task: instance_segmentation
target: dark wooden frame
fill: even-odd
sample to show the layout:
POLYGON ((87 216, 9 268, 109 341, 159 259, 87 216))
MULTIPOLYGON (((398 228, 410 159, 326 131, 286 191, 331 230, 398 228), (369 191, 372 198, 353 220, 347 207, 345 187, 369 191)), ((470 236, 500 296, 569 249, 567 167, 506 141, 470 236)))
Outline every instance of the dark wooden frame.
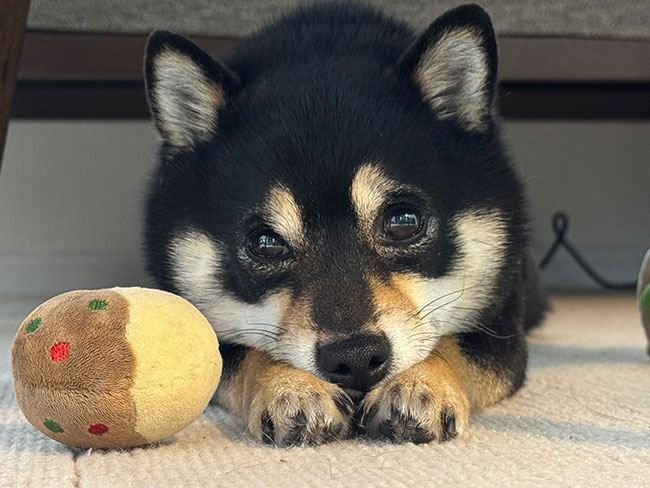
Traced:
MULTIPOLYGON (((591 39, 535 38, 501 37, 500 42, 500 111, 507 118, 522 119, 650 119, 650 41, 619 41, 591 39)), ((142 56, 147 36, 132 34, 63 33, 33 31, 26 34, 17 90, 11 116, 20 118, 148 118, 142 79, 142 56)), ((213 55, 223 57, 236 45, 238 39, 228 38, 193 37, 194 41, 213 55)))
POLYGON ((18 73, 18 69, 30 0, 1 0, 0 5, 0 170, 1 168, 8 123, 18 73))

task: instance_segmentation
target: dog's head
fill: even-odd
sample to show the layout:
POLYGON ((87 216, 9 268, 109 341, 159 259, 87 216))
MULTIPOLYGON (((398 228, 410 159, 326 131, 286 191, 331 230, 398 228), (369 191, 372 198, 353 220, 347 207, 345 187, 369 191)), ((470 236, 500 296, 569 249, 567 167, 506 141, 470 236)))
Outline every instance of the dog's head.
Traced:
POLYGON ((489 18, 479 7, 465 6, 449 12, 437 20, 416 40, 401 25, 381 49, 336 45, 328 51, 299 52, 285 42, 284 51, 266 30, 255 36, 224 66, 183 38, 167 33, 154 33, 148 46, 146 65, 147 88, 156 125, 162 137, 161 166, 154 181, 148 211, 147 245, 150 267, 160 284, 188 298, 206 314, 222 341, 239 343, 266 350, 270 355, 353 390, 362 390, 426 357, 442 335, 479 327, 505 292, 520 256, 514 253, 524 239, 521 188, 504 157, 495 122, 496 44, 489 18))

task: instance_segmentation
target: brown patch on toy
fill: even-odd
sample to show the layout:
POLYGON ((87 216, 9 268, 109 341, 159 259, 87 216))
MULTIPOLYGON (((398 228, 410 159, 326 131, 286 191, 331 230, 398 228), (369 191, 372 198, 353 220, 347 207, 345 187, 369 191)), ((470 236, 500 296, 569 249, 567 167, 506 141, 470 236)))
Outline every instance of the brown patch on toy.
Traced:
POLYGON ((111 290, 72 291, 52 299, 37 307, 23 322, 15 339, 12 352, 12 364, 15 378, 14 385, 17 401, 28 420, 45 434, 63 443, 80 447, 124 447, 147 443, 147 440, 135 431, 136 408, 129 391, 133 383, 135 362, 133 354, 125 338, 125 331, 129 318, 128 302, 119 294, 111 290))

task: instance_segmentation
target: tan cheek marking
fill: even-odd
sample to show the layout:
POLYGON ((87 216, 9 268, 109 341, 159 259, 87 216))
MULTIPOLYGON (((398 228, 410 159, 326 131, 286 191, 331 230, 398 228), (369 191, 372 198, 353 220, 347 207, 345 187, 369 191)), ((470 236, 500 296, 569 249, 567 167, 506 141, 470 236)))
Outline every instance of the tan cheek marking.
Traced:
POLYGON ((469 399, 472 410, 479 410, 494 404, 508 395, 509 390, 508 384, 501 379, 493 372, 489 370, 482 369, 475 365, 470 363, 463 355, 458 344, 457 339, 451 336, 446 336, 441 338, 436 347, 435 351, 442 356, 452 369, 461 384, 469 399))
POLYGON ((304 241, 304 230, 301 210, 290 191, 284 186, 280 185, 272 188, 267 196, 264 212, 272 228, 276 231, 293 246, 300 247, 304 241))
POLYGON ((364 164, 358 170, 353 180, 350 191, 351 199, 356 213, 364 232, 371 232, 374 219, 384 203, 387 196, 390 191, 394 191, 398 186, 394 181, 387 177, 379 167, 369 164, 364 164))
POLYGON ((413 274, 403 273, 397 273, 392 275, 392 283, 399 292, 402 295, 407 298, 412 308, 416 308, 418 302, 416 298, 420 292, 419 282, 422 280, 413 274))
POLYGON ((308 328, 312 325, 311 316, 311 301, 305 297, 300 297, 295 300, 287 300, 284 310, 281 316, 281 322, 284 328, 291 332, 297 329, 308 328))
POLYGON ((437 336, 428 323, 423 323, 417 315, 418 311, 414 303, 404 289, 411 286, 407 278, 396 276, 388 283, 373 279, 369 280, 378 317, 376 322, 370 325, 371 330, 385 333, 389 340, 393 351, 392 368, 394 372, 402 371, 425 358, 435 344, 437 336))
POLYGON ((403 322, 400 326, 407 333, 407 322, 416 327, 421 321, 418 315, 421 294, 420 279, 416 275, 408 273, 396 273, 391 276, 390 283, 383 283, 376 280, 371 280, 371 287, 375 298, 375 302, 378 310, 397 313, 403 322))
POLYGON ((411 285, 409 277, 397 275, 393 275, 390 283, 383 282, 374 278, 370 278, 370 286, 375 302, 376 308, 380 311, 387 311, 395 309, 411 312, 415 311, 414 302, 410 299, 409 295, 405 292, 411 285))

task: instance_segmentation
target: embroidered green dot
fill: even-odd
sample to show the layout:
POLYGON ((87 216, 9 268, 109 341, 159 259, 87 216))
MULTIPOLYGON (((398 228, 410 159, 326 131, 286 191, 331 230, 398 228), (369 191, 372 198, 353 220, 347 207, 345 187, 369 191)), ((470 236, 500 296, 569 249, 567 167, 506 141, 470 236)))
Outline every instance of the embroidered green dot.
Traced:
POLYGON ((88 305, 89 310, 97 311, 106 310, 108 307, 108 302, 104 300, 103 300, 95 299, 97 300, 92 300, 88 305))
POLYGON ((40 327, 42 320, 41 318, 36 318, 32 320, 31 320, 26 329, 26 334, 31 334, 33 333, 40 327))
POLYGON ((49 419, 45 419, 43 423, 48 429, 56 433, 63 433, 64 431, 60 424, 53 420, 49 419))

